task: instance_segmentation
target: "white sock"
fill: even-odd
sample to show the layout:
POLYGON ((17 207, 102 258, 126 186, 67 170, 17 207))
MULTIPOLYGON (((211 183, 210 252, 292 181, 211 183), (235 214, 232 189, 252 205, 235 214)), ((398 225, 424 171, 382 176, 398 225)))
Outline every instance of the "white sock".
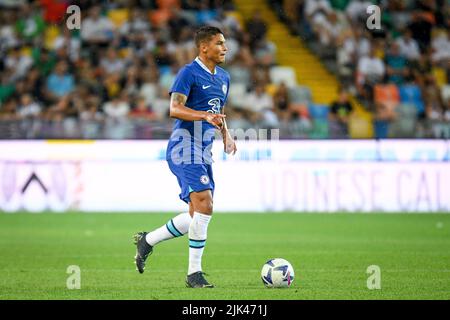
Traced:
POLYGON ((147 243, 153 246, 165 240, 171 239, 175 237, 179 237, 182 236, 188 232, 190 224, 192 219, 189 213, 181 213, 169 221, 164 225, 157 229, 151 232, 146 235, 146 239, 147 243))
POLYGON ((189 227, 189 262, 188 275, 200 271, 202 271, 201 262, 205 244, 206 244, 207 234, 207 230, 211 217, 210 215, 203 214, 198 212, 194 212, 193 218, 189 227))

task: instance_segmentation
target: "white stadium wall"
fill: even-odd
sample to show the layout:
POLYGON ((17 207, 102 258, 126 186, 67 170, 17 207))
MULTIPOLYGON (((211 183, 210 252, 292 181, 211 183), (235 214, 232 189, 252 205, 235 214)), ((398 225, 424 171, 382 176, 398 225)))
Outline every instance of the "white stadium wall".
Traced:
MULTIPOLYGON (((220 141, 214 144, 215 211, 223 212, 256 212, 279 211, 316 212, 450 212, 450 142, 439 140, 391 140, 387 141, 364 140, 360 141, 254 141, 238 143, 238 154, 234 157, 224 155, 220 141)), ((159 212, 186 210, 186 205, 178 198, 179 190, 177 182, 164 160, 167 141, 0 141, 0 210, 5 212, 28 211, 32 212, 51 211, 62 212, 70 210, 116 212, 159 212)))

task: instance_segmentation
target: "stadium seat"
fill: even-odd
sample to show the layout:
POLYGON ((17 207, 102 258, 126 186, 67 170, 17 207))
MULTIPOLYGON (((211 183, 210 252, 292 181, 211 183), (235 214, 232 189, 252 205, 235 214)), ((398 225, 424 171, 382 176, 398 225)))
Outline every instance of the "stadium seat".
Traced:
POLYGON ((447 78, 446 71, 444 68, 438 67, 433 67, 432 72, 433 76, 435 77, 436 81, 439 86, 445 85, 447 82, 447 78))
POLYGON ((328 122, 329 107, 325 105, 314 104, 310 104, 308 108, 311 118, 317 120, 327 120, 328 122))
POLYGON ((404 85, 399 88, 400 93, 400 97, 401 103, 411 104, 415 106, 417 110, 418 114, 424 112, 424 102, 423 102, 421 93, 420 88, 416 85, 404 85))
POLYGON ((129 18, 129 10, 125 8, 121 9, 113 9, 108 12, 108 16, 116 28, 120 28, 129 18))
POLYGON ((441 95, 444 102, 448 101, 450 98, 450 84, 449 84, 442 86, 441 91, 441 95))
POLYGON ((305 86, 300 86, 296 86, 291 88, 289 88, 289 96, 293 104, 294 103, 308 103, 312 102, 312 96, 310 88, 305 86))
POLYGON ((278 89, 278 85, 272 83, 268 83, 270 84, 267 84, 265 88, 265 92, 271 96, 272 97, 274 96, 278 89))
POLYGON ((271 81, 276 84, 279 84, 283 82, 289 87, 295 87, 297 84, 295 73, 293 68, 292 67, 280 66, 275 66, 270 69, 269 73, 271 81))
POLYGON ((60 31, 58 27, 53 25, 51 25, 47 27, 45 31, 44 38, 45 48, 50 49, 54 49, 54 47, 55 41, 58 36, 60 36, 60 31))

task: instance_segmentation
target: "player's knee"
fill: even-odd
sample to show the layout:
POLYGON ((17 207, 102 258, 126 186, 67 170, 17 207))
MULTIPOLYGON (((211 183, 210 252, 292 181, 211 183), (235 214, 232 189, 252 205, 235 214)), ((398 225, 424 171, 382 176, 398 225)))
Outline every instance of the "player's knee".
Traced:
POLYGON ((212 214, 213 210, 213 202, 211 198, 207 197, 201 197, 203 198, 199 199, 197 206, 196 211, 199 212, 206 214, 212 214))

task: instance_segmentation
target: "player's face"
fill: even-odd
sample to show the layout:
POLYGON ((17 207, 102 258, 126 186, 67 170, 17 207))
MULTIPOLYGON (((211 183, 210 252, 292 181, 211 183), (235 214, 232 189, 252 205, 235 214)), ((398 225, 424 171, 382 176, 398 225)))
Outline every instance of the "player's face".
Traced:
POLYGON ((225 62, 225 56, 228 49, 227 48, 225 44, 225 39, 223 35, 221 34, 216 34, 216 35, 212 37, 206 46, 206 54, 208 59, 215 62, 216 64, 220 64, 225 62))

